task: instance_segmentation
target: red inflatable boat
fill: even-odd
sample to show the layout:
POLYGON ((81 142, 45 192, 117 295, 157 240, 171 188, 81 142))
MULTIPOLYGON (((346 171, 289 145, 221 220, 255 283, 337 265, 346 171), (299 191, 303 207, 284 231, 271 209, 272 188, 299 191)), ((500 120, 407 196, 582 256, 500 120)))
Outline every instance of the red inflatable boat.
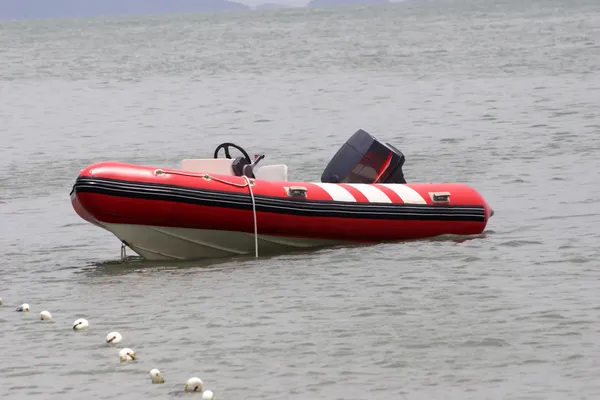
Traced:
POLYGON ((383 144, 363 130, 359 130, 340 149, 326 168, 319 182, 288 182, 286 165, 259 165, 264 156, 256 156, 253 161, 244 150, 231 143, 222 143, 216 150, 212 159, 184 159, 179 170, 112 162, 101 162, 82 169, 71 191, 71 201, 76 212, 84 219, 111 232, 127 246, 144 258, 154 260, 186 260, 248 254, 256 255, 293 249, 364 242, 392 241, 433 237, 446 234, 473 235, 482 233, 493 212, 481 195, 471 187, 456 183, 406 183, 402 170, 404 155, 390 144, 383 144), (239 149, 244 156, 232 159, 229 153, 230 146, 239 149), (224 149, 226 158, 218 158, 219 149, 224 149))

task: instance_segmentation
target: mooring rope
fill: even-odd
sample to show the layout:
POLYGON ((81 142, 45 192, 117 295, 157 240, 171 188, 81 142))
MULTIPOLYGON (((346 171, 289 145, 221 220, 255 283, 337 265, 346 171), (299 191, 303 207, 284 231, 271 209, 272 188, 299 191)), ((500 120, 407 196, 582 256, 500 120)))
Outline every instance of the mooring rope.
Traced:
POLYGON ((158 169, 154 171, 155 175, 169 174, 203 178, 209 180, 214 180, 221 183, 226 184, 237 187, 248 187, 251 198, 254 223, 254 230, 255 252, 255 257, 258 258, 258 241, 257 220, 255 200, 252 188, 252 185, 248 177, 244 175, 245 183, 243 184, 236 183, 212 176, 207 173, 199 174, 189 173, 177 171, 166 171, 162 169, 158 169))

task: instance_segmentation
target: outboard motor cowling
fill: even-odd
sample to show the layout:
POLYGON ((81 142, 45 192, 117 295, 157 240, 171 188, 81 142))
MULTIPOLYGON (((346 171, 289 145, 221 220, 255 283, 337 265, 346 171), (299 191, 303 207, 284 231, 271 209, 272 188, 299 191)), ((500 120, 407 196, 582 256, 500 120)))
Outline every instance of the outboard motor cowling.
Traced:
POLYGON ((346 143, 338 150, 325 169, 321 177, 321 182, 326 183, 406 183, 402 169, 405 159, 404 155, 397 149, 389 144, 383 144, 364 130, 360 129, 348 139, 346 143))

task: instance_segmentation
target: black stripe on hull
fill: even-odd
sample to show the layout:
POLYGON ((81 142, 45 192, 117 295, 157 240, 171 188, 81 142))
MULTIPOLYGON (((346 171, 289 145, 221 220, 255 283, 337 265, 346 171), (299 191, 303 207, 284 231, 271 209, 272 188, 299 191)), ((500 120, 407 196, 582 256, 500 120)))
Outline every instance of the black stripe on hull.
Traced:
MULTIPOLYGON (((296 199, 255 195, 256 211, 293 215, 315 217, 331 217, 361 219, 453 221, 462 221, 485 222, 485 210, 483 206, 476 206, 409 204, 344 202, 331 201, 296 199)), ((226 191, 215 191, 181 186, 152 183, 135 182, 101 178, 79 177, 73 187, 71 195, 79 193, 93 193, 106 195, 139 199, 167 201, 213 207, 220 207, 244 210, 252 210, 252 202, 249 194, 234 193, 226 191)))

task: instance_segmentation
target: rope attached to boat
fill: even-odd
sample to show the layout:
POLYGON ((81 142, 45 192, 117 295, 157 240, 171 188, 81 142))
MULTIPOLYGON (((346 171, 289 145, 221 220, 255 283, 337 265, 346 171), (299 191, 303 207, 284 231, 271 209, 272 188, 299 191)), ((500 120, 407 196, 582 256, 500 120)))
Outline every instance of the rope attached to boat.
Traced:
POLYGON ((189 173, 177 171, 166 171, 162 169, 156 169, 154 172, 156 176, 160 175, 169 174, 203 178, 207 180, 214 180, 224 184, 242 188, 244 187, 248 187, 251 198, 252 204, 254 227, 255 255, 256 258, 258 258, 258 244, 257 221, 256 209, 255 200, 252 188, 252 185, 248 177, 244 175, 245 183, 241 184, 229 181, 212 176, 207 173, 199 174, 189 173))
POLYGON ((257 224, 257 219, 256 212, 255 199, 253 193, 252 187, 248 177, 246 175, 242 176, 245 178, 247 186, 248 186, 251 197, 253 209, 254 227, 255 250, 255 257, 258 258, 258 245, 257 224))
POLYGON ((125 242, 122 242, 121 247, 121 262, 124 263, 127 261, 126 246, 125 242))

